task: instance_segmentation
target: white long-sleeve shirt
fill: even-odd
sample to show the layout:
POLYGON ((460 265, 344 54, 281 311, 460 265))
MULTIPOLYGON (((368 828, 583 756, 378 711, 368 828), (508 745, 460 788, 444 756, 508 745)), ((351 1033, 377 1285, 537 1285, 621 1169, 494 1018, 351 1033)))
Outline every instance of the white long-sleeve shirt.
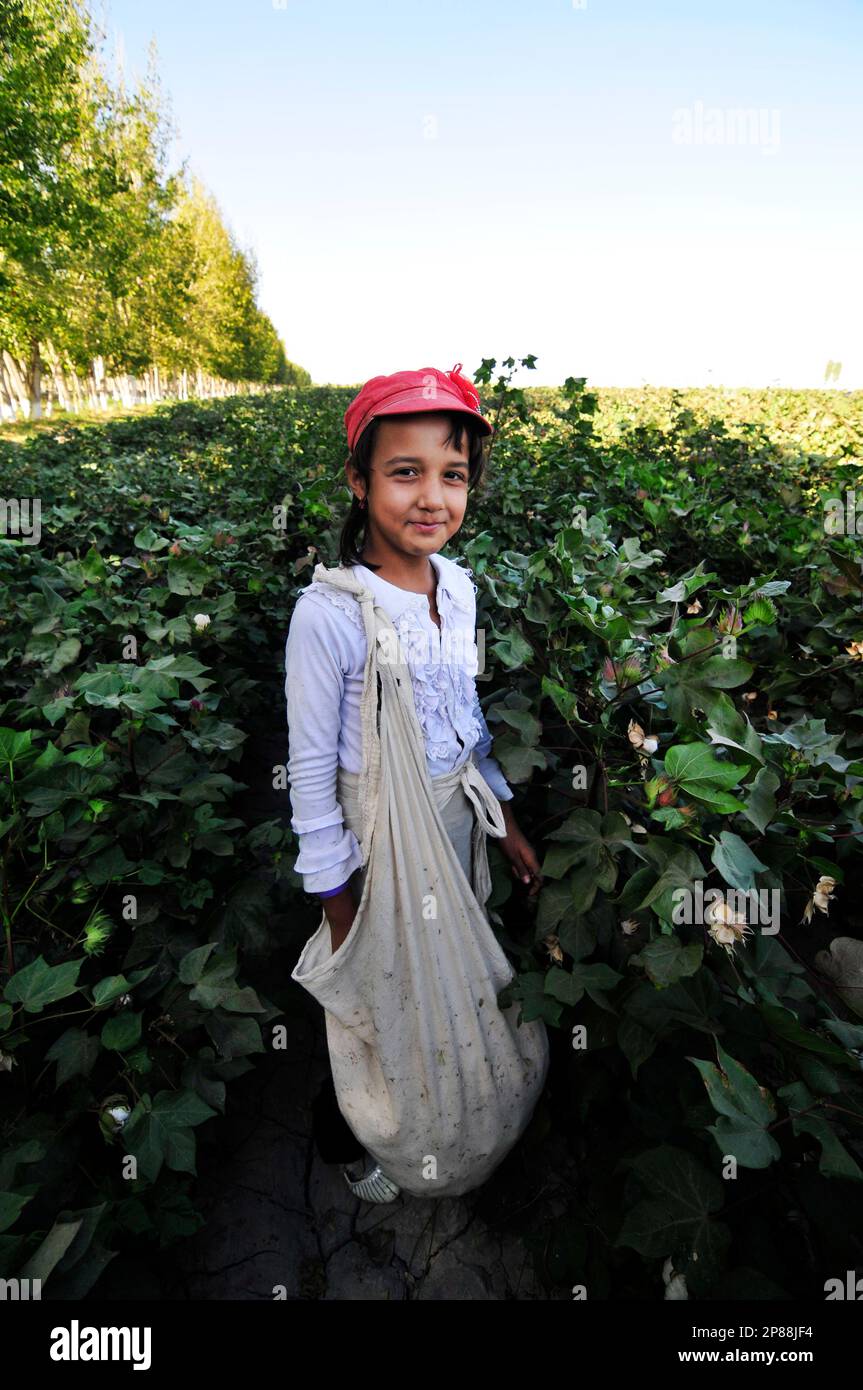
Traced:
MULTIPOLYGON (((353 596, 313 582, 299 595, 292 615, 285 650, 285 687, 289 736, 288 775, 293 816, 290 824, 299 837, 300 850, 293 868, 303 876, 305 891, 324 894, 341 888, 363 861, 357 838, 345 824, 336 793, 338 766, 357 774, 362 766, 360 711, 367 647, 361 611, 353 596)), ((393 622, 412 680, 418 722, 424 735, 429 775, 440 776, 465 763, 475 747, 478 768, 501 802, 514 796, 496 760, 488 754, 493 741, 481 710, 475 682, 479 658, 475 641, 476 601, 471 572, 441 554, 429 556, 437 577, 436 602, 442 625, 440 630, 432 620, 428 596, 399 588, 360 563, 350 571, 370 589, 393 622)))

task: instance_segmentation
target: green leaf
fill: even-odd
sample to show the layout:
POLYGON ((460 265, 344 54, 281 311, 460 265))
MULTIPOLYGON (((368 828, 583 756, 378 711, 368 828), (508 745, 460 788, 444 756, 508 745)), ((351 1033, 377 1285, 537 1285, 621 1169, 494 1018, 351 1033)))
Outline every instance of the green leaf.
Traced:
POLYGON ((599 962, 590 964, 575 963, 570 973, 555 966, 548 972, 545 982, 545 992, 564 1003, 575 1005, 582 999, 585 993, 603 1007, 608 1007, 602 992, 612 988, 624 978, 609 966, 599 962))
POLYGON ((168 564, 168 586, 171 593, 183 596, 199 596, 213 575, 212 571, 194 556, 181 556, 170 560, 168 564))
POLYGON ((177 653, 149 660, 144 670, 168 675, 176 680, 185 679, 198 688, 207 682, 200 683, 197 678, 210 668, 200 662, 188 653, 177 653))
POLYGON ((532 746, 538 744, 542 731, 542 726, 537 718, 528 711, 515 709, 499 703, 495 708, 500 721, 508 724, 516 730, 525 744, 532 746))
POLYGON ((831 982, 836 992, 849 1008, 859 1015, 863 1014, 863 942, 854 937, 836 936, 831 941, 828 949, 818 951, 815 956, 815 965, 831 982))
POLYGON ((759 1011, 773 1032, 779 1037, 817 1054, 834 1064, 853 1068, 856 1073, 858 1069, 857 1061, 839 1047, 802 1026, 792 1011, 782 1007, 766 1003, 759 1006, 759 1011))
POLYGON ((758 1123, 769 1124, 776 1119, 776 1106, 773 1098, 767 1089, 761 1086, 748 1070, 728 1054, 717 1039, 716 1044, 718 1058, 723 1071, 730 1081, 732 1093, 739 1109, 758 1123))
POLYGON ((8 764, 30 759, 36 752, 32 745, 33 732, 30 728, 22 732, 3 726, 0 730, 0 761, 8 764))
POLYGON ((654 682, 664 693, 670 716, 679 727, 683 728, 692 725, 696 710, 701 709, 710 717, 718 705, 721 697, 707 682, 703 673, 705 663, 688 659, 655 674, 654 682))
POLYGON ((661 1145, 639 1155, 629 1166, 650 1195, 628 1212, 614 1244, 633 1248, 647 1258, 654 1259, 684 1251, 688 1254, 694 1251, 701 1258, 717 1259, 717 1250, 726 1247, 730 1236, 726 1226, 712 1221, 712 1214, 723 1205, 724 1191, 722 1181, 684 1150, 668 1145, 661 1145))
POLYGON ((543 674, 541 682, 541 690, 543 695, 548 697, 552 700, 561 716, 568 722, 590 727, 590 721, 582 719, 578 713, 576 696, 543 674))
POLYGON ((47 674, 55 674, 77 660, 81 650, 81 644, 78 639, 69 637, 63 640, 58 644, 51 660, 46 668, 47 674))
POLYGON ((547 839, 566 841, 586 846, 601 840, 602 835, 602 818, 598 811, 582 808, 573 812, 562 825, 548 834, 547 839))
MULTIPOLYGON (((822 1022, 822 1026, 835 1035, 843 1046, 850 1049, 863 1049, 863 1025, 848 1023, 842 1020, 825 1018, 822 1022)), ((2 1026, 2 1020, 0 1020, 0 1026, 2 1026)))
POLYGON ((109 572, 101 556, 95 547, 91 546, 81 563, 80 571, 87 583, 97 584, 103 581, 107 576, 109 572))
POLYGON ((112 704, 112 697, 117 696, 125 687, 125 678, 114 667, 102 667, 94 672, 87 672, 78 677, 72 685, 75 690, 84 693, 87 702, 96 705, 112 704))
MULTIPOLYGON (((62 1267, 64 1261, 68 1264, 74 1263, 74 1253, 81 1241, 80 1254, 84 1251, 89 1241, 85 1232, 85 1219, 83 1213, 65 1213, 55 1219, 50 1229, 22 1268, 21 1275, 29 1279, 46 1282, 58 1266, 62 1267)), ((105 1211, 106 1203, 101 1203, 96 1209, 100 1214, 105 1211)), ((55 1283, 52 1279, 51 1287, 55 1290, 55 1283)))
POLYGON ((713 655, 699 664, 699 673, 708 686, 721 689, 733 688, 748 682, 752 676, 754 667, 749 662, 734 658, 726 658, 720 655, 713 655))
POLYGON ((178 977, 181 983, 195 985, 201 978, 209 958, 218 947, 218 943, 211 941, 193 949, 186 953, 180 960, 178 968, 178 977))
POLYGON ((74 960, 55 966, 50 966, 41 955, 13 975, 7 982, 3 997, 9 1003, 21 1003, 27 1012, 39 1013, 48 1005, 77 992, 77 978, 83 963, 82 959, 74 960))
POLYGON ((617 1041, 620 1048, 629 1063, 633 1080, 637 1080, 637 1073, 640 1065, 652 1055, 659 1041, 657 1034, 649 1030, 627 1013, 621 1018, 618 1028, 617 1041))
POLYGON ((769 867, 756 857, 739 835, 727 831, 721 831, 718 841, 714 836, 714 847, 711 853, 711 860, 727 883, 736 888, 746 891, 756 888, 756 875, 760 872, 767 872, 769 867))
POLYGON ((137 548, 151 552, 160 550, 171 544, 167 538, 157 535, 148 524, 136 533, 134 540, 134 544, 137 548))
POLYGON ((739 783, 746 772, 746 768, 716 757, 713 747, 699 742, 672 745, 665 754, 664 765, 667 776, 679 784, 686 793, 706 799, 720 789, 728 790, 739 783))
POLYGON ((730 1079, 714 1064, 708 1060, 687 1056, 686 1060, 690 1061, 698 1070, 705 1084, 711 1103, 718 1114, 724 1115, 730 1118, 740 1118, 741 1112, 733 1097, 730 1079))
POLYGON ((514 670, 525 666, 532 661, 534 654, 533 648, 522 636, 517 628, 510 627, 502 638, 491 644, 490 650, 508 670, 514 670))
POLYGON ((662 987, 672 984, 682 978, 695 974, 701 967, 703 956, 703 944, 697 941, 684 946, 677 935, 662 935, 652 941, 638 953, 630 958, 630 964, 644 969, 654 985, 662 987))
POLYGON ((598 867, 597 863, 599 851, 591 851, 591 855, 584 863, 579 865, 571 872, 567 881, 570 886, 574 905, 578 913, 587 913, 593 907, 596 894, 599 888, 598 867))
POLYGON ((756 1081, 752 1074, 725 1051, 717 1039, 716 1044, 721 1070, 708 1061, 693 1057, 686 1057, 697 1069, 705 1083, 712 1105, 720 1116, 718 1124, 708 1127, 723 1155, 733 1155, 741 1166, 752 1168, 764 1168, 781 1155, 781 1149, 766 1127, 776 1120, 776 1104, 771 1094, 756 1081))
POLYGON ((4 1231, 14 1224, 24 1207, 32 1200, 36 1193, 25 1194, 10 1192, 0 1192, 0 1231, 4 1231))
POLYGON ((732 1155, 741 1167, 760 1169, 767 1168, 775 1160, 781 1157, 781 1147, 769 1132, 754 1121, 739 1113, 735 1118, 720 1117, 716 1124, 705 1128, 713 1136, 723 1157, 732 1155))
POLYGON ((79 1027, 69 1027, 57 1038, 45 1054, 47 1059, 57 1063, 56 1080, 57 1087, 77 1075, 88 1076, 100 1054, 100 1040, 79 1027))
POLYGON ((233 1007, 229 1001, 237 997, 239 990, 235 977, 237 966, 236 948, 215 954, 211 960, 202 955, 205 947, 189 953, 182 963, 183 978, 194 986, 190 993, 190 1000, 209 1010, 216 1009, 219 1005, 229 1008, 233 1007))
POLYGON ((687 572, 673 585, 657 592, 656 597, 657 602, 673 602, 677 603, 688 602, 693 594, 710 582, 717 579, 718 575, 712 571, 703 571, 704 562, 700 561, 697 567, 687 572))
POLYGON ((568 880, 544 884, 539 893, 536 926, 536 938, 540 939, 555 932, 561 922, 575 913, 571 888, 568 880))
POLYGON ((154 1183, 164 1164, 176 1171, 195 1173, 195 1142, 192 1128, 217 1113, 192 1091, 185 1089, 181 1091, 162 1091, 153 1100, 146 1093, 135 1107, 122 1132, 122 1142, 126 1150, 137 1157, 141 1176, 154 1183))
POLYGON ((512 734, 495 737, 493 748, 494 756, 500 764, 506 779, 510 784, 519 785, 529 781, 534 769, 543 770, 547 765, 546 757, 540 749, 526 746, 512 734))
POLYGON ((120 844, 114 844, 104 852, 95 856, 87 861, 85 868, 85 872, 88 879, 93 885, 101 885, 122 878, 136 868, 135 864, 127 858, 120 844))
POLYGON ((196 836, 193 842, 193 850, 204 850, 219 857, 228 857, 236 854, 236 848, 229 835, 221 831, 211 831, 196 836))
POLYGON ((142 1024, 142 1013, 126 1009, 107 1020, 101 1032, 101 1042, 106 1049, 121 1052, 126 1051, 140 1041, 142 1024))
MULTIPOLYGON (((579 844, 572 844, 563 846, 552 846, 548 848, 541 867, 543 878, 563 879, 572 866, 581 862, 590 850, 579 844)), ((594 866, 592 863, 589 867, 593 877, 594 866)))
POLYGON ((242 942, 244 948, 261 951, 269 950, 272 908, 270 889, 267 884, 250 876, 235 880, 224 910, 221 926, 227 940, 242 942))
POLYGON ((497 996, 498 1007, 502 1010, 507 1009, 517 1002, 521 1004, 517 1017, 517 1026, 541 1019, 550 1026, 558 1027, 563 1013, 563 1004, 552 999, 545 991, 546 974, 536 971, 528 971, 515 977, 497 996))
POLYGON ((749 790, 750 794, 744 808, 744 814, 763 836, 776 813, 776 802, 774 794, 780 785, 781 779, 772 768, 765 767, 760 769, 749 790))
POLYGON ((126 977, 122 974, 103 978, 93 986, 92 994, 94 1004, 98 1007, 104 1007, 113 1002, 121 996, 129 992, 131 987, 126 977))
POLYGON ((740 713, 727 695, 721 693, 713 703, 706 731, 714 744, 735 747, 751 758, 763 763, 764 755, 761 740, 751 724, 740 713))
MULTIPOLYGON (((558 937, 562 949, 576 961, 580 961, 592 953, 596 946, 596 930, 591 920, 588 908, 574 912, 574 919, 565 923, 560 929, 558 937)), ((567 880, 570 885, 573 880, 567 880)))
POLYGON ((780 1089, 779 1094, 787 1105, 792 1118, 792 1128, 795 1134, 810 1133, 817 1139, 821 1147, 818 1170, 826 1177, 840 1177, 863 1182, 863 1172, 839 1139, 825 1115, 814 1109, 805 1114, 798 1113, 815 1104, 815 1098, 803 1082, 794 1082, 780 1089))
POLYGON ((253 1018, 234 1016, 216 1009, 205 1015, 205 1025, 208 1033, 220 1055, 227 1058, 233 1058, 266 1051, 261 1035, 259 1025, 253 1018))
POLYGON ((724 1051, 717 1040, 716 1044, 722 1071, 709 1061, 692 1057, 686 1057, 699 1071, 705 1083, 711 1101, 718 1113, 734 1119, 747 1118, 762 1126, 771 1123, 776 1119, 776 1107, 773 1098, 765 1088, 760 1087, 750 1073, 724 1051))
POLYGON ((682 889, 693 893, 695 881, 704 879, 704 869, 697 855, 687 848, 678 848, 666 864, 657 880, 644 897, 632 910, 636 911, 652 905, 662 920, 672 921, 675 904, 675 891, 682 889))

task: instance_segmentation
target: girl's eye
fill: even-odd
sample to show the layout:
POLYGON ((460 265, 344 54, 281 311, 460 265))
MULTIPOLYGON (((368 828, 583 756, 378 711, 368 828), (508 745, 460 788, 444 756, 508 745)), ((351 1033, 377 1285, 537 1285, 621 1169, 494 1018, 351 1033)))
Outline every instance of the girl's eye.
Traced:
MULTIPOLYGON (((393 476, 400 476, 409 472, 415 472, 416 470, 412 468, 406 467, 396 471, 396 472, 393 476)), ((465 481, 464 476, 456 470, 448 470, 448 476, 455 476, 460 481, 465 481)))

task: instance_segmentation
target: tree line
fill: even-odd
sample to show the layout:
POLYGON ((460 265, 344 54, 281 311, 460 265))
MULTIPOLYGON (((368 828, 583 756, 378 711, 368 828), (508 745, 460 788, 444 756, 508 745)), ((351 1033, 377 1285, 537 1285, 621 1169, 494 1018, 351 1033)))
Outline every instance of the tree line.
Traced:
POLYGON ((258 271, 254 253, 238 245, 210 194, 184 161, 178 172, 168 173, 167 152, 171 131, 151 45, 146 75, 131 86, 122 72, 110 74, 100 51, 105 38, 82 0, 4 0, 0 8, 0 401, 6 419, 19 409, 38 419, 44 396, 76 409, 83 378, 92 403, 104 403, 108 394, 158 400, 163 394, 223 394, 256 385, 310 384, 309 373, 289 361, 273 324, 255 303, 258 271))

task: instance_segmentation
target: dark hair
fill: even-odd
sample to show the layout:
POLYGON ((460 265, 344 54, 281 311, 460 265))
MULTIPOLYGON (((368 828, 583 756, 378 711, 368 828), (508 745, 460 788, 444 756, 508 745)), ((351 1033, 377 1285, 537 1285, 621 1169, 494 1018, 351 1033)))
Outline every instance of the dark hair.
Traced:
MULTIPOLYGON (((481 483, 485 470, 484 440, 491 437, 482 434, 478 423, 457 411, 435 412, 417 412, 424 416, 431 414, 445 415, 450 422, 451 431, 444 441, 458 451, 462 448, 463 431, 468 431, 468 492, 472 491, 481 483)), ((361 508, 357 496, 353 493, 350 510, 343 524, 339 542, 339 564, 346 567, 361 563, 371 570, 379 569, 380 565, 370 564, 359 555, 359 537, 366 531, 367 507, 361 508)), ((370 465, 381 420, 395 417, 377 416, 363 431, 346 463, 350 462, 365 481, 367 496, 370 488, 370 465)), ((411 416, 406 414, 396 418, 407 419, 411 416)))

